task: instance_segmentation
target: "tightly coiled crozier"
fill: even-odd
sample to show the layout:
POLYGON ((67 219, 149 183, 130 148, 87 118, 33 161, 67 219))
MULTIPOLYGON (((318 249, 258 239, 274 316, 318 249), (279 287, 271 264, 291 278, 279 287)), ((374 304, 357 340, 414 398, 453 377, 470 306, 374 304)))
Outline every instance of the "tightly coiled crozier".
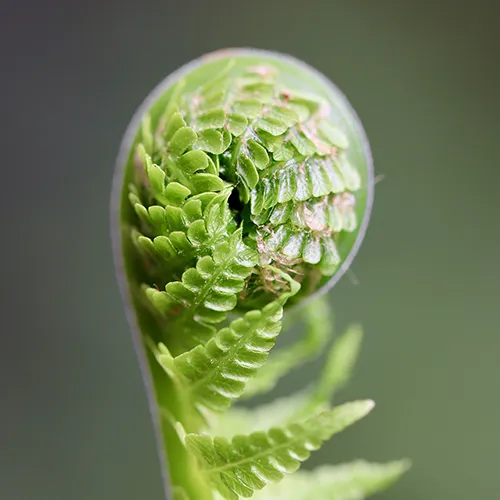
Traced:
POLYGON ((140 270, 141 293, 156 312, 169 318, 166 329, 175 329, 184 340, 173 342, 174 351, 187 349, 210 338, 216 324, 223 322, 230 311, 259 307, 290 290, 291 279, 302 286, 294 300, 312 294, 327 277, 334 274, 342 260, 337 247, 339 239, 357 228, 356 195, 361 185, 361 176, 348 159, 349 142, 339 123, 334 123, 335 111, 324 96, 297 89, 282 77, 280 69, 269 62, 264 65, 236 65, 230 59, 211 81, 191 82, 188 75, 174 86, 161 112, 145 117, 133 156, 128 198, 136 214, 131 220, 129 236, 136 246, 140 270), (184 312, 195 307, 194 314, 184 312))

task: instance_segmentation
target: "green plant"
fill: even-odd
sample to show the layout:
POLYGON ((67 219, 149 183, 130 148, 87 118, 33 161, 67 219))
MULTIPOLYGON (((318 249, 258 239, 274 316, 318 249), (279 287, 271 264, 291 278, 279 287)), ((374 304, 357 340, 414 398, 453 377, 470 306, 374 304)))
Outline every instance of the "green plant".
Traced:
POLYGON ((348 381, 361 341, 361 328, 353 326, 333 343, 321 379, 306 391, 251 410, 231 405, 237 400, 267 391, 290 370, 320 354, 330 338, 332 322, 325 299, 310 297, 332 285, 347 267, 364 233, 370 208, 372 180, 371 160, 362 128, 344 97, 324 77, 291 58, 259 51, 234 50, 210 55, 172 75, 143 106, 128 132, 120 159, 113 205, 117 230, 115 241, 118 268, 155 419, 166 484, 174 498, 202 500, 222 497, 305 498, 314 482, 314 498, 344 500, 363 498, 391 484, 408 466, 404 461, 381 465, 360 462, 299 473, 274 486, 303 461, 326 440, 366 415, 373 407, 373 401, 359 401, 331 407, 333 395, 348 381), (283 310, 288 318, 303 318, 307 332, 301 341, 270 353, 282 328, 283 310))

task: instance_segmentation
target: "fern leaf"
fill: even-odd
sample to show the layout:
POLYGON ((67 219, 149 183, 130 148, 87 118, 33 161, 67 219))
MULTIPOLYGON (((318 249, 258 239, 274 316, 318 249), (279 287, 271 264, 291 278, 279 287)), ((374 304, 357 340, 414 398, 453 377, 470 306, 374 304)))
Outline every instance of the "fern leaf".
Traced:
MULTIPOLYGON (((181 275, 174 273, 196 265, 196 257, 210 255, 219 244, 228 241, 234 229, 230 210, 228 204, 229 190, 219 193, 207 193, 202 196, 196 195, 185 199, 187 195, 184 187, 174 182, 170 182, 165 190, 166 203, 165 207, 154 205, 147 209, 137 201, 138 196, 131 192, 130 198, 142 222, 141 231, 134 234, 133 238, 141 252, 151 258, 151 272, 158 277, 162 277, 163 281, 156 280, 156 286, 163 286, 168 281, 180 279, 181 275)), ((155 295, 153 291, 147 293, 155 295)))
MULTIPOLYGON (((360 186, 360 175, 350 164, 345 153, 350 143, 342 131, 328 121, 323 112, 328 106, 324 100, 282 88, 276 81, 277 72, 269 68, 249 69, 238 79, 230 79, 232 62, 213 80, 177 100, 175 113, 171 114, 163 141, 160 167, 147 170, 157 185, 162 183, 161 175, 167 175, 167 181, 178 181, 195 194, 208 191, 219 192, 226 187, 217 167, 210 172, 210 158, 214 155, 218 159, 224 155, 224 179, 236 184, 241 203, 250 202, 251 218, 258 228, 258 236, 263 253, 269 256, 270 262, 299 261, 316 266, 324 276, 333 274, 341 261, 333 236, 342 231, 354 231, 357 226, 354 205, 355 197, 346 191, 357 191, 360 186), (349 197, 350 203, 341 203, 349 197)), ((145 212, 141 207, 136 207, 139 212, 145 212)))
POLYGON ((355 228, 357 223, 353 196, 349 192, 309 199, 303 202, 291 201, 279 203, 271 208, 253 216, 252 220, 260 225, 268 224, 272 226, 276 226, 284 224, 291 224, 295 227, 308 231, 324 232, 330 230, 336 232, 344 231, 351 232, 355 228))
POLYGON ((172 318, 169 326, 175 333, 189 347, 201 343, 205 343, 215 331, 213 325, 222 322, 227 317, 227 313, 236 307, 237 295, 243 289, 245 280, 250 273, 256 262, 256 253, 244 244, 241 238, 241 228, 232 234, 227 242, 222 242, 216 245, 211 256, 200 257, 197 262, 196 267, 189 269, 183 273, 181 281, 168 282, 164 292, 149 287, 146 293, 159 312, 172 318))
POLYGON ((371 463, 360 461, 332 466, 324 466, 312 471, 300 471, 293 475, 285 478, 281 483, 274 485, 255 495, 256 500, 280 499, 299 500, 310 497, 311 493, 311 485, 314 485, 314 500, 363 500, 372 495, 385 490, 398 480, 410 467, 409 461, 401 460, 383 464, 371 463))
MULTIPOLYGON (((252 215, 252 220, 260 226, 259 235, 263 245, 271 253, 295 259, 299 258, 310 264, 320 264, 320 268, 323 274, 330 274, 341 261, 332 235, 341 231, 352 232, 357 226, 354 198, 351 193, 345 192, 334 195, 330 194, 316 198, 309 198, 303 201, 292 200, 281 203, 277 203, 252 215)), ((287 186, 280 181, 271 182, 264 179, 260 186, 263 191, 261 195, 252 193, 255 209, 260 210, 259 199, 265 199, 274 188, 287 186)))
POLYGON ((358 357, 361 345, 363 334, 361 327, 358 325, 351 325, 334 343, 330 351, 318 385, 315 391, 314 400, 330 403, 333 395, 345 386, 352 376, 352 372, 358 357))
POLYGON ((333 319, 327 301, 323 296, 304 307, 307 332, 303 339, 290 347, 278 349, 249 382, 243 395, 244 398, 249 398, 261 393, 266 392, 274 388, 278 381, 285 375, 293 369, 307 361, 313 359, 320 354, 332 332, 333 319))
POLYGON ((319 448, 323 442, 363 417, 373 408, 373 402, 368 400, 348 403, 313 417, 301 423, 295 423, 282 428, 273 428, 266 432, 259 432, 244 436, 236 436, 230 441, 224 438, 212 438, 206 435, 188 434, 186 438, 187 449, 198 456, 201 466, 213 484, 225 498, 251 497, 256 490, 261 490, 269 481, 280 481, 286 473, 295 472, 303 461, 310 457, 310 452, 319 448))
MULTIPOLYGON (((309 417, 317 412, 330 408, 334 395, 346 385, 351 376, 360 348, 362 337, 362 332, 360 326, 352 325, 334 342, 329 352, 326 363, 319 380, 306 390, 294 394, 251 409, 241 408, 233 408, 226 414, 218 418, 213 418, 212 431, 215 435, 221 433, 226 436, 231 436, 246 430, 263 430, 279 424, 309 417)), ((247 388, 252 389, 251 383, 253 378, 247 388)), ((265 370, 266 364, 260 371, 265 370)))
POLYGON ((234 399, 238 398, 243 391, 248 380, 255 375, 267 359, 268 353, 275 343, 275 339, 281 330, 281 322, 284 304, 290 296, 296 293, 297 286, 289 293, 285 293, 276 301, 265 306, 262 311, 256 310, 248 312, 241 318, 235 320, 227 327, 220 330, 206 345, 197 347, 175 358, 175 367, 189 382, 186 386, 185 392, 197 406, 202 406, 215 411, 222 411, 228 408, 234 399))
POLYGON ((291 201, 299 202, 336 193, 342 193, 350 186, 359 188, 359 177, 354 179, 355 175, 346 159, 335 159, 309 156, 305 159, 293 158, 284 163, 280 162, 272 168, 266 170, 265 178, 268 183, 260 183, 252 192, 251 210, 253 215, 259 214, 263 209, 268 209, 279 203, 285 203, 291 201))
POLYGON ((346 385, 350 378, 359 353, 362 339, 362 331, 360 326, 356 325, 351 325, 333 344, 329 351, 326 362, 319 379, 307 392, 307 397, 297 398, 295 410, 291 412, 290 418, 306 418, 310 415, 330 407, 335 394, 346 385))

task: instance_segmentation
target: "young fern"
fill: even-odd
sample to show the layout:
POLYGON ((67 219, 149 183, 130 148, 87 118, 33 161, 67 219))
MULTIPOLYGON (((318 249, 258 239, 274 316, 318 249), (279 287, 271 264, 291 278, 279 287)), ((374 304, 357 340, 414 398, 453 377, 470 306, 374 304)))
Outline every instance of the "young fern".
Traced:
POLYGON ((167 498, 198 500, 249 498, 306 498, 315 484, 314 499, 359 500, 388 486, 408 467, 404 461, 381 465, 358 462, 285 477, 296 470, 326 440, 366 415, 374 405, 372 401, 356 401, 331 408, 333 395, 347 383, 359 350, 362 330, 353 326, 333 343, 321 378, 306 390, 252 410, 232 406, 238 400, 271 390, 290 370, 321 354, 332 335, 329 306, 319 298, 299 309, 309 297, 333 285, 349 265, 363 237, 371 205, 373 183, 369 151, 363 131, 351 107, 337 89, 321 75, 293 58, 260 51, 230 50, 210 55, 183 68, 166 80, 143 105, 128 131, 119 160, 113 201, 116 263, 150 399, 164 474, 167 498), (273 351, 284 317, 293 313, 305 316, 306 335, 295 344, 273 351))

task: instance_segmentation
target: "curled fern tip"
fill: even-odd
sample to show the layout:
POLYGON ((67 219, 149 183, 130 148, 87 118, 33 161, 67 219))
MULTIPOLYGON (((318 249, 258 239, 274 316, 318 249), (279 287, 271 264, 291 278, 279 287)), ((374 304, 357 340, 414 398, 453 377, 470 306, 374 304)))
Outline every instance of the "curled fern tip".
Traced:
MULTIPOLYGON (((331 407, 334 395, 347 383, 359 350, 362 331, 354 326, 332 344, 323 375, 316 384, 297 396, 252 411, 232 405, 239 400, 273 388, 286 372, 321 353, 330 337, 331 313, 325 302, 305 300, 334 284, 350 264, 364 234, 371 208, 373 185, 371 156, 363 128, 345 97, 323 75, 291 57, 263 51, 232 49, 206 56, 174 72, 148 97, 129 127, 118 161, 113 202, 115 256, 121 285, 150 399, 164 475, 167 498, 201 500, 247 498, 305 498, 297 493, 307 473, 297 476, 296 493, 284 477, 295 471, 323 442, 369 413, 375 404, 370 399, 331 407), (291 348, 273 350, 291 305, 308 304, 301 311, 307 335, 291 348)), ((404 471, 401 464, 376 465, 358 462, 330 471, 336 478, 314 498, 342 500, 360 499, 385 487, 404 471)))

